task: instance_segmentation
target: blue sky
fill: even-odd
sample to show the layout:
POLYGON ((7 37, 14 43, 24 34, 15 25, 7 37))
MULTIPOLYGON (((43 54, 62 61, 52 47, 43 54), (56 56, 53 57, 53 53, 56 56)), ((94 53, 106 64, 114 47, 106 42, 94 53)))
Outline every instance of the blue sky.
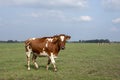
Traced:
POLYGON ((36 37, 51 36, 57 34, 66 34, 71 36, 71 40, 80 40, 99 39, 108 39, 112 41, 120 41, 120 36, 119 38, 120 32, 120 0, 0 0, 0 40, 25 40, 32 37, 36 37))

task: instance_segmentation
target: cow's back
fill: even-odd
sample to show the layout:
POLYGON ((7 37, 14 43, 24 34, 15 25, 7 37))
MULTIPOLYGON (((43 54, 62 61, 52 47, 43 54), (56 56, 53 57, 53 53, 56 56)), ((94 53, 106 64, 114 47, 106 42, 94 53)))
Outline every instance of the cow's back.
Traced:
POLYGON ((47 40, 46 42, 46 38, 37 38, 33 40, 32 40, 29 45, 33 52, 37 53, 38 54, 43 51, 43 50, 46 46, 45 47, 47 40))

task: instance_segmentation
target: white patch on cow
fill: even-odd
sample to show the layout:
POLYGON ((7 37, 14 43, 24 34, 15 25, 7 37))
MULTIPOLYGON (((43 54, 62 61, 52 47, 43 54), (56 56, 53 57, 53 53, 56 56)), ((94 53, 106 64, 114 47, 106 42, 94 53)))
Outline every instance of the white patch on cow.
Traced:
POLYGON ((48 56, 48 54, 44 51, 40 53, 40 56, 48 56))
POLYGON ((46 48, 43 48, 43 52, 45 49, 46 48))
POLYGON ((32 38, 32 40, 35 40, 37 38, 32 38))
POLYGON ((30 52, 26 52, 27 57, 30 57, 31 52, 30 54, 30 52))
POLYGON ((37 38, 31 38, 28 40, 35 40, 37 38))
POLYGON ((60 36, 61 41, 64 41, 65 36, 64 38, 64 36, 60 36))
POLYGON ((54 64, 55 62, 53 53, 52 52, 50 58, 52 63, 54 64))
POLYGON ((45 46, 48 47, 48 41, 47 41, 45 46))
POLYGON ((29 47, 28 45, 27 48, 28 52, 26 52, 26 54, 29 58, 32 51, 29 47))
POLYGON ((51 42, 54 40, 51 38, 47 38, 48 41, 51 42))
POLYGON ((29 46, 27 46, 27 48, 28 52, 32 52, 32 48, 31 50, 29 46))

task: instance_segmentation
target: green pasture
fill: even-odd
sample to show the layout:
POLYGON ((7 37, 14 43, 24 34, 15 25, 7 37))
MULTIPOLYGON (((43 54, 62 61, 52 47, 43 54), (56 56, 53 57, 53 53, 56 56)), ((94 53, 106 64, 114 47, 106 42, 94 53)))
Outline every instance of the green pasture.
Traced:
POLYGON ((55 72, 53 71, 53 67, 54 66, 50 65, 50 68, 47 72, 46 67, 47 61, 47 57, 43 57, 37 58, 37 61, 39 65, 39 69, 35 69, 31 61, 31 69, 29 72, 27 69, 27 65, 25 53, 24 44, 22 43, 0 43, 0 80, 120 80, 120 44, 114 44, 116 43, 99 45, 98 44, 82 43, 67 43, 66 45, 66 49, 59 52, 59 55, 57 60, 56 58, 56 63, 58 70, 59 71, 55 72))

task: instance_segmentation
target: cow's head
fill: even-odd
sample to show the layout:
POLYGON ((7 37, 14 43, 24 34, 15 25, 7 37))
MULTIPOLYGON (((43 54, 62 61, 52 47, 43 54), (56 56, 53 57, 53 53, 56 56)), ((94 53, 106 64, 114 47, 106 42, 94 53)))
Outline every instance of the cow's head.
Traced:
POLYGON ((61 35, 57 35, 53 36, 57 39, 58 39, 58 44, 59 42, 60 49, 64 50, 65 49, 65 45, 66 41, 70 39, 72 37, 64 34, 59 34, 61 35))

